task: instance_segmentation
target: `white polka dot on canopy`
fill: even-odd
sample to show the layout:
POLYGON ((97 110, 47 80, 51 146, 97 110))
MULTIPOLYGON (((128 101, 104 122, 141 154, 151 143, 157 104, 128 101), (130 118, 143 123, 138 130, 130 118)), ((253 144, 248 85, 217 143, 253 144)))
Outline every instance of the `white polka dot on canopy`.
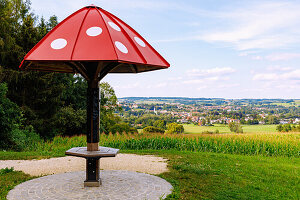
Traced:
POLYGON ((140 38, 135 36, 134 39, 138 45, 139 44, 141 47, 145 47, 146 45, 140 38))
POLYGON ((51 47, 52 49, 56 49, 57 50, 62 49, 67 45, 67 41, 65 39, 61 38, 60 38, 58 39, 57 39, 53 41, 52 40, 51 47))
POLYGON ((108 22, 109 26, 115 30, 117 31, 121 31, 120 27, 114 23, 112 22, 108 22))
POLYGON ((128 52, 128 50, 125 45, 118 41, 117 42, 116 40, 115 45, 118 49, 120 51, 123 53, 127 54, 128 52))
POLYGON ((90 28, 86 30, 86 34, 89 36, 94 37, 100 35, 102 33, 102 29, 99 27, 90 27, 90 28))

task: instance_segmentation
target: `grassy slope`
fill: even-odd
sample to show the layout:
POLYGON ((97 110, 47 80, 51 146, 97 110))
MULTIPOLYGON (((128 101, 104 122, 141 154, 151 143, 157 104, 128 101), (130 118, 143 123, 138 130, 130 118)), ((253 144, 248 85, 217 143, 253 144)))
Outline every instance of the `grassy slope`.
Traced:
POLYGON ((176 185, 176 191, 173 197, 180 196, 180 199, 300 199, 300 159, 296 158, 292 159, 280 157, 247 156, 199 152, 195 153, 189 152, 159 152, 162 156, 166 156, 170 159, 171 173, 165 173, 161 176, 176 185))
MULTIPOLYGON (((185 133, 201 133, 205 131, 211 131, 213 132, 218 129, 220 133, 230 133, 229 127, 221 124, 217 124, 213 126, 201 126, 190 124, 184 124, 185 133)), ((244 133, 267 133, 276 132, 276 125, 242 125, 242 126, 244 133)))
POLYGON ((23 182, 31 179, 34 178, 29 175, 25 174, 22 172, 12 171, 14 172, 3 173, 5 174, 0 174, 0 200, 5 200, 8 192, 12 189, 17 185, 23 182))
MULTIPOLYGON (((237 155, 203 152, 190 152, 168 151, 123 151, 130 153, 151 154, 155 154, 169 159, 169 166, 170 172, 159 175, 171 183, 176 189, 168 199, 300 199, 300 158, 273 157, 237 155)), ((33 178, 20 172, 11 172, 0 176, 0 199, 4 199, 8 191, 18 184, 31 178, 33 178)), ((21 158, 22 154, 17 157, 21 158)))

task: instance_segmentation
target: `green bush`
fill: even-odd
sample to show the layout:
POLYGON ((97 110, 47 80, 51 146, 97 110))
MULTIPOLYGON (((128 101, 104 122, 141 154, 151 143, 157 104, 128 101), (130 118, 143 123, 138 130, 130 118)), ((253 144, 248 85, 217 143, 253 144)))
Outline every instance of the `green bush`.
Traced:
POLYGON ((69 106, 61 109, 55 116, 52 122, 51 121, 53 131, 52 136, 58 135, 71 136, 76 135, 85 134, 86 130, 86 111, 81 109, 75 110, 73 107, 69 106))
POLYGON ((37 143, 40 142, 41 142, 40 136, 36 133, 35 133, 33 129, 27 129, 23 130, 19 129, 13 129, 11 133, 11 140, 13 143, 13 149, 17 151, 20 151, 25 150, 32 147, 32 145, 37 143))
POLYGON ((201 133, 206 134, 219 134, 220 133, 218 129, 214 130, 216 131, 204 131, 201 133))
POLYGON ((175 123, 171 123, 167 125, 167 133, 174 134, 174 133, 177 134, 182 133, 184 132, 184 128, 183 125, 182 125, 175 123))
POLYGON ((111 127, 110 127, 109 131, 113 134, 118 133, 122 134, 120 133, 137 133, 137 129, 133 127, 132 127, 127 123, 119 123, 121 124, 116 124, 111 127))
POLYGON ((153 126, 158 128, 163 129, 165 130, 166 128, 166 121, 164 120, 156 120, 153 124, 153 126))
POLYGON ((276 129, 277 131, 282 132, 286 132, 293 131, 297 132, 300 131, 300 125, 296 126, 296 125, 287 124, 281 125, 281 124, 277 126, 276 129))
POLYGON ((7 87, 5 83, 1 83, 0 86, 0 149, 9 149, 14 147, 14 141, 12 133, 13 130, 18 129, 21 125, 22 118, 22 114, 18 106, 14 103, 9 100, 6 96, 7 91, 7 87))
POLYGON ((1 169, 0 170, 0 175, 3 175, 14 171, 14 170, 13 166, 12 168, 6 168, 8 167, 1 169))
POLYGON ((143 133, 163 133, 166 131, 164 129, 155 127, 153 126, 148 126, 143 129, 143 133))
POLYGON ((238 123, 234 122, 230 122, 229 124, 229 128, 231 132, 239 133, 243 133, 243 131, 242 126, 238 123))
POLYGON ((207 131, 202 131, 202 134, 214 134, 214 132, 213 131, 209 131, 205 130, 207 131))

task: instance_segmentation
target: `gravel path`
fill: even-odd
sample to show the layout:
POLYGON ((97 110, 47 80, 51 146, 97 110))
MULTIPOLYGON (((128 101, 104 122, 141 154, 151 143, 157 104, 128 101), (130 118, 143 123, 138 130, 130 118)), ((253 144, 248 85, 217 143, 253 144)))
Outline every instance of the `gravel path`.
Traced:
MULTIPOLYGON (((38 160, 0 160, 0 169, 8 167, 9 168, 14 167, 15 170, 24 172, 31 175, 36 176, 54 174, 69 172, 81 171, 85 171, 85 159, 76 157, 67 156, 67 157, 54 158, 38 160)), ((100 168, 106 170, 123 170, 141 172, 151 174, 159 174, 168 171, 167 166, 166 159, 160 157, 149 155, 122 154, 121 154, 119 154, 113 158, 104 158, 100 159, 100 168)))

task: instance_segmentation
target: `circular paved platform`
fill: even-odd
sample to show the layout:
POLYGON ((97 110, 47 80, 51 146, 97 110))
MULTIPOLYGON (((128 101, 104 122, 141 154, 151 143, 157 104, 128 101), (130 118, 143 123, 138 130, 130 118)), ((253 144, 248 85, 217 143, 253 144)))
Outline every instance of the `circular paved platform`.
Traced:
POLYGON ((51 199, 60 200, 91 199, 130 200, 159 199, 164 198, 173 191, 170 183, 163 179, 152 175, 141 173, 126 171, 115 171, 101 170, 100 174, 101 174, 102 185, 99 187, 83 187, 83 182, 85 179, 85 171, 51 175, 42 177, 25 182, 17 186, 8 193, 7 200, 44 200, 51 199))

